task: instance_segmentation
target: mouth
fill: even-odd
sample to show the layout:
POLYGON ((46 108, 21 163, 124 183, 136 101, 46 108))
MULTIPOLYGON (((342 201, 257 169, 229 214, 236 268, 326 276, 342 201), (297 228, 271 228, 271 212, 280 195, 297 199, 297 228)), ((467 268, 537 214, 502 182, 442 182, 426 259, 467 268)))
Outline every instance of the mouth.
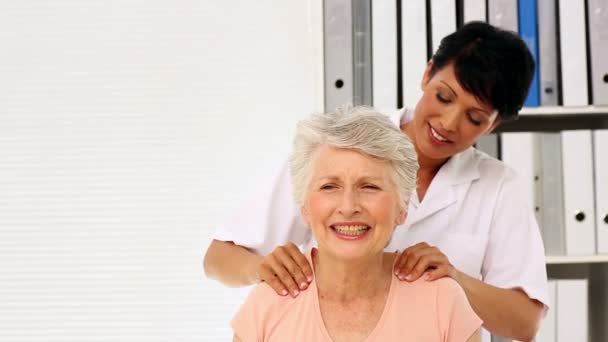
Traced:
POLYGON ((429 135, 432 141, 436 144, 441 145, 445 145, 453 143, 454 142, 450 140, 439 133, 429 124, 429 135))
POLYGON ((346 224, 338 224, 330 225, 330 227, 335 233, 339 238, 347 240, 356 240, 361 239, 366 236, 369 231, 371 227, 367 225, 358 223, 350 223, 346 224))

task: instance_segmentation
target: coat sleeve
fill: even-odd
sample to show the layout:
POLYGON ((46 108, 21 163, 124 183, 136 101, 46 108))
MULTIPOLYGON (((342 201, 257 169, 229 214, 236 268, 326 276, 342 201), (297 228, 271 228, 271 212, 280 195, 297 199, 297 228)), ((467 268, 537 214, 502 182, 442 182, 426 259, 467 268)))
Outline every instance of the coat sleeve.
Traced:
POLYGON ((300 245, 309 243, 311 239, 311 232, 301 217, 300 210, 293 197, 287 159, 283 158, 277 167, 270 168, 268 174, 262 179, 256 181, 255 191, 248 195, 241 205, 231 212, 227 221, 213 233, 212 238, 223 241, 230 241, 253 250, 262 256, 271 252, 275 247, 290 242, 300 245))
POLYGON ((482 267, 482 279, 487 283, 502 288, 515 288, 523 290, 530 298, 538 300, 548 307, 548 288, 543 241, 531 205, 525 197, 522 185, 514 171, 507 169, 504 179, 498 190, 489 232, 489 239, 482 267))

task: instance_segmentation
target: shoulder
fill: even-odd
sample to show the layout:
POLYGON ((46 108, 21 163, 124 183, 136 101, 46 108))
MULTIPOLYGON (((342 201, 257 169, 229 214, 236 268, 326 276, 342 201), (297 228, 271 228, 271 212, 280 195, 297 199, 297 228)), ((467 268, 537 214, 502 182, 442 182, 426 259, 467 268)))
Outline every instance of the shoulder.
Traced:
POLYGON ((260 313, 266 315, 273 312, 276 312, 278 309, 287 307, 293 302, 293 298, 289 296, 284 296, 278 295, 267 283, 263 282, 254 287, 251 291, 247 298, 247 302, 253 303, 260 313))
POLYGON ((243 341, 258 340, 263 339, 267 334, 270 328, 276 325, 282 312, 278 311, 283 307, 282 303, 286 299, 278 295, 265 283, 261 283, 253 288, 234 316, 230 323, 235 335, 239 336, 243 341))
POLYGON ((463 152, 462 160, 464 160, 463 167, 472 168, 477 173, 476 186, 483 188, 486 194, 499 191, 506 187, 508 189, 517 188, 521 186, 521 180, 515 170, 502 161, 490 156, 485 153, 474 148, 471 148, 463 152))
POLYGON ((450 297, 459 296, 465 296, 465 293, 463 289, 456 281, 448 277, 444 277, 431 282, 435 286, 435 290, 438 295, 450 297))
POLYGON ((465 152, 470 154, 471 164, 476 166, 481 178, 488 178, 488 175, 495 179, 502 179, 515 176, 515 173, 513 169, 503 162, 481 151, 474 148, 471 148, 465 152))

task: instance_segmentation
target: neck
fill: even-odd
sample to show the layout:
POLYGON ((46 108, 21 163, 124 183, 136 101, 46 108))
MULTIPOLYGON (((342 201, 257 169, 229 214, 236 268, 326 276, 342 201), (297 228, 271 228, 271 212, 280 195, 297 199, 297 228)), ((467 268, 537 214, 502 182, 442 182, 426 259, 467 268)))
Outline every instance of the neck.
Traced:
POLYGON ((404 124, 400 127, 402 131, 411 139, 414 145, 417 154, 419 167, 419 173, 429 174, 433 175, 437 173, 441 166, 447 162, 448 158, 436 159, 429 158, 420 151, 417 141, 416 133, 414 130, 414 126, 412 122, 409 122, 404 124))
POLYGON ((382 251, 375 255, 356 260, 341 260, 320 250, 313 259, 313 264, 315 268, 315 278, 320 298, 327 300, 338 301, 342 302, 351 300, 354 298, 368 298, 382 293, 389 288, 392 275, 392 263, 394 259, 394 255, 390 254, 386 254, 382 251))

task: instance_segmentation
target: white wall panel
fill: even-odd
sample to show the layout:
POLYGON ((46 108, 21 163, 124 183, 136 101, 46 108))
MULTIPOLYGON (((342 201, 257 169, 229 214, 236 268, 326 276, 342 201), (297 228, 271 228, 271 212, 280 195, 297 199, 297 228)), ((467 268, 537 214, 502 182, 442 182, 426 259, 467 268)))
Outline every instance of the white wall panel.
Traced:
POLYGON ((74 0, 52 1, 1 1, 0 7, 0 261, 0 341, 226 341, 232 335, 227 322, 247 291, 227 289, 203 277, 200 263, 212 229, 231 211, 237 201, 263 171, 266 163, 288 152, 295 120, 322 108, 322 8, 320 0, 298 1, 85 1, 74 0))

